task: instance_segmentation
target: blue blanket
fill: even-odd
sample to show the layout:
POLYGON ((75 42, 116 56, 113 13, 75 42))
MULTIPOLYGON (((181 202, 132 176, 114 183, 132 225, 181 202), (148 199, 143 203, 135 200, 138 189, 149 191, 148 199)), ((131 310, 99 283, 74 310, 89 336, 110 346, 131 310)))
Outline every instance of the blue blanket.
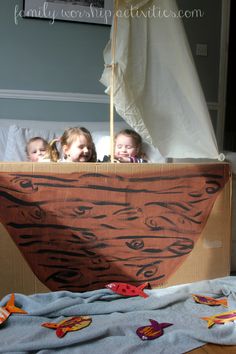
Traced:
MULTIPOLYGON (((153 353, 172 354, 184 353, 208 343, 213 343, 225 345, 236 345, 236 326, 234 322, 230 322, 223 325, 216 324, 211 328, 207 329, 207 322, 199 318, 236 309, 236 277, 228 277, 171 287, 165 289, 145 290, 150 296, 145 299, 141 297, 123 297, 112 292, 108 289, 104 289, 82 293, 75 293, 64 291, 26 296, 21 294, 15 294, 15 304, 27 311, 28 315, 12 314, 4 324, 0 326, 0 353, 31 353, 46 354, 50 353, 91 354, 113 353, 118 354, 136 354, 153 353), (91 325, 81 330, 67 333, 63 338, 58 338, 54 330, 40 326, 44 322, 57 322, 69 316, 76 316, 78 315, 88 315, 92 317, 91 325), (167 322, 173 323, 173 325, 164 329, 164 335, 154 340, 143 341, 136 335, 136 329, 141 326, 150 325, 149 319, 154 319, 160 323, 167 322), (229 305, 227 309, 220 306, 212 307, 194 303, 191 293, 217 297, 227 296, 229 305)), ((0 306, 4 306, 9 299, 10 293, 0 301, 0 306)))

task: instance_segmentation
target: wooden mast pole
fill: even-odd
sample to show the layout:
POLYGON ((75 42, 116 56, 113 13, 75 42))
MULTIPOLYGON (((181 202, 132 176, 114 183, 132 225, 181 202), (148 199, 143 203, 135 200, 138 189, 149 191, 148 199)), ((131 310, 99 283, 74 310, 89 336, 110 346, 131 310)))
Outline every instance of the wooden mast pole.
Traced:
POLYGON ((110 88, 110 151, 111 161, 113 164, 114 160, 114 91, 115 73, 116 57, 115 59, 116 53, 116 45, 117 25, 117 17, 118 1, 120 0, 114 0, 114 12, 113 29, 111 43, 111 50, 112 58, 111 67, 110 88))

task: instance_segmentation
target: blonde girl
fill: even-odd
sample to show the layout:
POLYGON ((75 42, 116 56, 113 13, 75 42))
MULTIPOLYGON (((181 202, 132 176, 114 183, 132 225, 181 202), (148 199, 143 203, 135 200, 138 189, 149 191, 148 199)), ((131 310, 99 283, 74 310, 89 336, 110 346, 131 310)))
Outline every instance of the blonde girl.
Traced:
POLYGON ((86 128, 82 127, 75 127, 66 129, 60 139, 59 139, 61 147, 62 153, 62 159, 58 160, 59 156, 59 152, 56 145, 58 139, 54 139, 50 144, 50 156, 52 161, 56 160, 63 162, 96 162, 97 156, 95 146, 91 134, 86 128))

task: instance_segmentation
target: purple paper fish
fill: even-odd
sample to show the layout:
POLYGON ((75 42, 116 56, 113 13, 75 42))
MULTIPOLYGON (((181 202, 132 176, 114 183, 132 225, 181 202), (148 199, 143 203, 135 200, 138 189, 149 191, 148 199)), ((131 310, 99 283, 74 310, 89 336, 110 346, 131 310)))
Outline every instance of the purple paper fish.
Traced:
POLYGON ((169 323, 159 323, 156 321, 152 319, 148 319, 151 323, 151 325, 147 326, 140 327, 136 330, 136 334, 143 340, 152 340, 157 338, 163 335, 164 333, 163 329, 172 325, 174 324, 169 323))

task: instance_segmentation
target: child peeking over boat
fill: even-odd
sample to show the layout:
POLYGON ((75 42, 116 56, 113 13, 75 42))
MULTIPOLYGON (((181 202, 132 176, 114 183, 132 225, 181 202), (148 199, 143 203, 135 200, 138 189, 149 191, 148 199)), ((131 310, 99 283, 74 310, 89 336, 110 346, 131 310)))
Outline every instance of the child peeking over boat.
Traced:
MULTIPOLYGON (((116 134, 114 144, 114 156, 115 162, 126 163, 143 163, 148 162, 142 150, 142 139, 140 135, 136 132, 133 130, 129 129, 125 129, 120 131, 120 132, 116 134)), ((103 159, 103 162, 109 162, 110 160, 110 156, 105 155, 103 159)))
POLYGON ((51 141, 50 146, 50 155, 51 161, 64 162, 96 162, 97 155, 95 145, 93 141, 91 133, 86 128, 82 127, 75 127, 66 129, 60 139, 55 139, 51 141), (60 144, 62 153, 62 157, 60 160, 60 153, 57 147, 58 142, 60 144))
POLYGON ((37 136, 32 138, 27 142, 25 150, 27 157, 28 161, 35 162, 39 162, 44 160, 44 158, 46 158, 48 152, 49 146, 48 142, 44 139, 41 137, 40 137, 37 136))

